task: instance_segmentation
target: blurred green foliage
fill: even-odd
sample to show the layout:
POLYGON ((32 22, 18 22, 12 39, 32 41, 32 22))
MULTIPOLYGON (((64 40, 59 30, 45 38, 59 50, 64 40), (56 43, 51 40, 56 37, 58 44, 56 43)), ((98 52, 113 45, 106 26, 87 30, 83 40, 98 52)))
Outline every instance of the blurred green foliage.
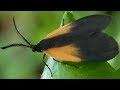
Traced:
MULTIPOLYGON (((0 46, 9 45, 7 44, 16 43, 25 43, 22 39, 16 32, 13 23, 12 19, 14 15, 15 17, 17 26, 22 35, 24 35, 27 39, 29 41, 33 44, 36 44, 42 40, 47 34, 56 29, 60 26, 60 23, 64 13, 64 11, 12 11, 10 12, 0 12, 0 46)), ((43 53, 39 53, 37 52, 33 53, 31 49, 20 47, 16 47, 18 48, 11 48, 4 50, 0 50, 0 78, 10 78, 14 79, 19 78, 40 78, 44 68, 44 65, 41 60, 42 60, 43 53)), ((120 34, 119 31, 120 27, 119 22, 120 24, 120 12, 116 12, 96 11, 75 11, 71 13, 73 14, 68 14, 68 18, 66 22, 70 22, 69 19, 69 18, 73 20, 76 19, 78 19, 88 15, 99 14, 111 14, 112 17, 113 15, 113 20, 112 24, 104 31, 114 37, 118 42, 120 45, 120 37, 119 39, 120 34)), ((109 62, 112 67, 109 66, 108 63, 103 64, 101 68, 104 68, 104 71, 102 71, 107 73, 105 74, 111 75, 110 78, 120 78, 119 67, 120 69, 120 56, 118 55, 117 57, 109 61, 109 62), (119 71, 115 72, 114 71, 114 75, 110 74, 110 71, 106 72, 108 69, 113 71, 113 68, 119 71)), ((61 77, 63 76, 61 72, 63 72, 66 68, 64 69, 60 67, 56 69, 62 69, 59 71, 60 70, 56 70, 61 73, 61 77)), ((94 70, 93 72, 98 73, 100 69, 99 70, 100 66, 99 68, 94 70)), ((72 67, 68 66, 64 66, 71 69, 67 69, 67 70, 71 70, 72 67)), ((95 77, 90 77, 93 78, 97 78, 100 76, 99 75, 95 77)), ((87 73, 84 70, 83 74, 84 75, 87 73)), ((73 76, 77 78, 80 76, 78 75, 77 76, 73 76)), ((91 67, 91 65, 88 65, 88 67, 91 67)), ((56 65, 59 64, 61 63, 56 63, 56 65)), ((73 71, 74 72, 69 72, 71 73, 75 72, 73 71)), ((87 78, 87 76, 84 76, 85 77, 87 78)), ((91 68, 92 69, 94 66, 91 68)), ((83 69, 86 70, 85 68, 83 69)))

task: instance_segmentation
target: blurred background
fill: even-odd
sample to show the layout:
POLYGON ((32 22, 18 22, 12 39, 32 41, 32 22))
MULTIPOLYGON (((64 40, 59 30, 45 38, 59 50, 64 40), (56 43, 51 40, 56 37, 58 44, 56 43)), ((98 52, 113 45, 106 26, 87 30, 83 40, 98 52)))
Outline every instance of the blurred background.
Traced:
MULTIPOLYGON (((36 44, 40 42, 47 34, 56 29, 59 28, 62 16, 63 16, 64 11, 11 11, 7 12, 1 11, 0 14, 0 47, 14 43, 21 43, 26 44, 22 39, 17 33, 14 27, 13 20, 12 20, 14 15, 15 16, 15 20, 17 25, 17 27, 22 35, 32 44, 36 44)), ((4 50, 0 49, 0 78, 9 79, 35 79, 40 78, 44 68, 44 65, 41 60, 42 60, 43 53, 34 52, 34 54, 31 49, 22 47, 15 47, 13 48, 9 48, 4 50)), ((113 20, 111 25, 105 30, 105 32, 114 37, 118 42, 119 44, 120 40, 119 38, 120 34, 120 12, 114 11, 75 11, 71 13, 73 14, 75 19, 78 19, 88 15, 99 14, 105 14, 113 16, 113 20)), ((120 59, 119 61, 120 56, 118 54, 118 56, 108 62, 117 70, 118 70, 120 66, 120 59)))

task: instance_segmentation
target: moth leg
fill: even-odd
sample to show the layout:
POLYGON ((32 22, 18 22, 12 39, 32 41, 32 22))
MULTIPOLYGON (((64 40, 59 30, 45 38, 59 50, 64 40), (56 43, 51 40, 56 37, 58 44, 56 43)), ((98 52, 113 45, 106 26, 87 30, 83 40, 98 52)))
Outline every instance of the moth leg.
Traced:
POLYGON ((45 64, 45 67, 46 65, 49 70, 51 74, 51 78, 53 76, 52 71, 49 67, 44 60, 46 55, 45 53, 43 56, 42 62, 45 64))
POLYGON ((55 60, 57 62, 63 63, 59 61, 53 58, 53 60, 55 60))
POLYGON ((61 62, 53 58, 53 60, 55 60, 57 62, 61 63, 65 65, 73 66, 77 68, 78 68, 76 65, 65 62, 61 62))

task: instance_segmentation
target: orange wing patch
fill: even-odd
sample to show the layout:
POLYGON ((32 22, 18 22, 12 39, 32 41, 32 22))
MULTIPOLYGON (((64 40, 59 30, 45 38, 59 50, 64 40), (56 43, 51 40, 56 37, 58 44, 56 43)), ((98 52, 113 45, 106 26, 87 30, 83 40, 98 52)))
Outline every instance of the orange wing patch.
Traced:
POLYGON ((54 31, 47 35, 46 39, 55 37, 66 33, 70 32, 71 28, 73 27, 71 23, 68 24, 54 31))
POLYGON ((57 60, 62 61, 62 60, 65 61, 78 62, 82 61, 81 60, 80 58, 76 56, 78 53, 77 48, 76 48, 71 44, 72 45, 67 45, 62 47, 54 48, 47 49, 46 51, 43 51, 45 54, 54 58, 57 60))

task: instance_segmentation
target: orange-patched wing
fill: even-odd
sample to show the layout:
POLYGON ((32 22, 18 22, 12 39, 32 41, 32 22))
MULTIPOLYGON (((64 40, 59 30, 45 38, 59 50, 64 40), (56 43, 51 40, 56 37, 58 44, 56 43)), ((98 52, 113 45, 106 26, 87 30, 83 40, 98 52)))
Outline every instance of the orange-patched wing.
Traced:
POLYGON ((79 38, 78 36, 75 36, 71 38, 70 37, 66 37, 66 40, 65 37, 63 41, 61 41, 62 40, 64 36, 62 36, 60 41, 60 39, 60 38, 55 40, 56 39, 49 39, 47 42, 47 40, 44 42, 51 43, 51 46, 48 48, 43 50, 44 53, 56 59, 56 60, 65 61, 77 62, 84 61, 106 61, 111 59, 115 57, 119 52, 119 47, 117 43, 112 37, 107 35, 107 34, 100 32, 101 33, 97 33, 93 35, 88 38, 84 38, 84 37, 79 38), (52 46, 54 47, 51 47, 52 46))
POLYGON ((111 16, 105 15, 90 15, 92 16, 87 16, 77 20, 62 27, 54 31, 49 34, 48 34, 46 38, 51 38, 61 35, 68 33, 72 33, 74 35, 78 35, 78 34, 80 35, 87 36, 92 33, 97 32, 99 32, 104 29, 110 24, 112 20, 110 19, 112 19, 111 16))
POLYGON ((44 39, 38 44, 40 44, 40 48, 42 49, 44 53, 56 59, 56 60, 65 61, 79 62, 82 61, 105 61, 111 59, 117 55, 118 53, 118 45, 116 41, 111 37, 106 34, 105 34, 100 31, 104 29, 110 24, 111 20, 111 17, 106 15, 91 15, 75 21, 60 28, 52 32, 44 39))
POLYGON ((57 60, 64 61, 78 62, 82 61, 81 60, 79 56, 78 58, 79 50, 78 52, 78 48, 77 48, 72 44, 68 45, 62 47, 56 48, 52 48, 48 49, 45 51, 44 52, 45 54, 52 57, 57 60))

